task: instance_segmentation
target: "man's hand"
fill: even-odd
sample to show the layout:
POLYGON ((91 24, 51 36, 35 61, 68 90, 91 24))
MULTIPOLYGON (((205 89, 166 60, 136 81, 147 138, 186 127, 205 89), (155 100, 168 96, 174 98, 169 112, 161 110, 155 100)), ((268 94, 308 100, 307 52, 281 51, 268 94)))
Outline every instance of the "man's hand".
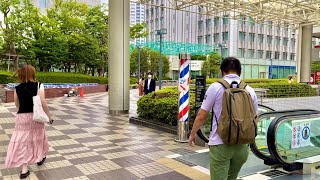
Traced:
POLYGON ((195 143, 195 136, 196 138, 195 134, 191 134, 189 138, 189 142, 188 142, 190 146, 194 147, 195 143))

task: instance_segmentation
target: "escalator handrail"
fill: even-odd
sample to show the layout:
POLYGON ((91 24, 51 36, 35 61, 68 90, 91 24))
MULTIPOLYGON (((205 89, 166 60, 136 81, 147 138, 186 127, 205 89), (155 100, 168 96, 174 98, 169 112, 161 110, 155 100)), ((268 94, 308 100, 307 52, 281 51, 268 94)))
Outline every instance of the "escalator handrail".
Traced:
POLYGON ((299 114, 291 114, 279 116, 274 119, 273 120, 270 125, 268 129, 267 138, 267 142, 269 151, 272 159, 278 163, 279 164, 293 164, 295 163, 290 163, 285 161, 277 151, 276 140, 276 131, 279 125, 289 117, 296 117, 309 115, 320 114, 320 111, 316 111, 312 112, 308 112, 299 114))
MULTIPOLYGON (((259 114, 258 117, 259 120, 266 117, 267 116, 271 117, 275 117, 275 119, 280 116, 281 117, 284 115, 298 115, 302 113, 313 112, 316 114, 320 112, 319 111, 308 109, 299 109, 295 110, 279 111, 270 112, 267 112, 259 114)), ((271 162, 274 161, 271 157, 272 156, 268 156, 262 153, 261 152, 258 148, 255 143, 251 144, 250 143, 250 148, 253 154, 259 158, 263 160, 271 162)), ((270 127, 271 123, 269 126, 270 127)))

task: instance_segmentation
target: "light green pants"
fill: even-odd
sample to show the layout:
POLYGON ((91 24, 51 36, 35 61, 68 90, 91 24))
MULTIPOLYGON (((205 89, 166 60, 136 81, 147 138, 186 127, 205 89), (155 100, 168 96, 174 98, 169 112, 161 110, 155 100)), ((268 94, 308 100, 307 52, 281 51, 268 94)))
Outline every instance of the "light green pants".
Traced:
POLYGON ((244 145, 240 144, 238 145, 222 145, 210 146, 210 168, 211 180, 236 180, 239 172, 243 164, 247 161, 248 157, 249 149, 248 145, 244 145))

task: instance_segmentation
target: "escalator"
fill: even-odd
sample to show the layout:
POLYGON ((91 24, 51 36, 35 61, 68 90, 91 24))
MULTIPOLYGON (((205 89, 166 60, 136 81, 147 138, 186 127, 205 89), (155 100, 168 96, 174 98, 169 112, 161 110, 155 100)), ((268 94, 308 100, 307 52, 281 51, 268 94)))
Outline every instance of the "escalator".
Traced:
MULTIPOLYGON (((290 171, 302 169, 303 160, 306 158, 312 157, 320 155, 320 112, 318 111, 306 109, 286 111, 275 111, 268 107, 259 105, 259 116, 258 131, 255 143, 250 145, 251 150, 255 156, 263 160, 265 164, 271 166, 278 165, 282 166, 284 170, 290 171), (294 141, 294 137, 297 138, 301 141, 299 145, 292 143, 299 143, 294 141), (300 135, 294 133, 294 129, 298 130, 299 126, 300 135), (309 132, 309 138, 305 139, 300 139, 306 137, 309 132), (306 130, 302 131, 302 125, 306 130)), ((199 130, 197 134, 203 141, 208 142, 208 138, 210 133, 210 127, 205 127, 199 130)))

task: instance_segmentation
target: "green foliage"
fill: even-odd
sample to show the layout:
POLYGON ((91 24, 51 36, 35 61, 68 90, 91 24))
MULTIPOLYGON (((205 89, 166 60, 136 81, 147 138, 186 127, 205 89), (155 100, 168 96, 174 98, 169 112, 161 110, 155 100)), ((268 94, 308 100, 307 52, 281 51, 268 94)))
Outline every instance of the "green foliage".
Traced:
POLYGON ((204 75, 209 76, 211 78, 215 77, 219 72, 220 60, 220 55, 216 53, 211 53, 208 58, 202 65, 201 73, 204 75))
POLYGON ((254 88, 262 88, 269 89, 269 91, 267 93, 267 97, 272 98, 291 97, 300 97, 315 96, 316 94, 315 89, 313 89, 310 85, 304 84, 287 84, 289 83, 283 84, 274 84, 266 83, 262 83, 260 84, 252 84, 251 86, 254 88))
POLYGON ((311 72, 315 72, 320 71, 320 62, 313 62, 311 65, 311 72))
MULTIPOLYGON (((170 125, 177 126, 178 114, 178 107, 179 93, 177 87, 168 87, 149 94, 144 96, 138 100, 138 107, 137 112, 140 118, 153 120, 169 124, 170 125)), ((269 98, 297 97, 314 96, 316 91, 310 86, 305 84, 272 84, 269 82, 264 83, 260 82, 258 83, 253 83, 250 85, 254 88, 262 88, 269 89, 267 96, 269 98)), ((195 107, 195 98, 194 91, 191 91, 190 96, 190 100, 189 104, 190 110, 189 109, 190 125, 191 129, 194 120, 196 116, 195 107)), ((210 132, 210 127, 212 114, 210 112, 204 125, 205 132, 210 132)))
MULTIPOLYGON (((146 75, 148 71, 152 71, 156 78, 159 73, 159 58, 160 54, 159 51, 156 51, 149 48, 141 48, 140 53, 140 71, 142 75, 142 76, 146 75)), ((137 73, 138 69, 138 48, 135 48, 131 54, 130 57, 130 72, 133 73, 137 73)), ((162 55, 162 72, 163 76, 164 76, 169 73, 170 63, 167 57, 163 54, 162 55)))
MULTIPOLYGON (((249 84, 264 83, 272 83, 276 84, 281 83, 279 84, 284 84, 288 83, 288 79, 244 79, 243 81, 249 84)), ((220 78, 207 78, 206 80, 206 84, 209 85, 220 80, 220 78)))
MULTIPOLYGON (((177 125, 178 117, 178 100, 179 96, 178 95, 179 93, 177 87, 167 87, 152 93, 148 94, 144 96, 138 100, 138 107, 137 112, 139 116, 140 117, 146 119, 150 119, 165 123, 171 125, 175 126, 177 125)), ((190 111, 190 117, 194 118, 195 116, 194 108, 195 100, 194 94, 191 94, 189 105, 190 111)), ((192 124, 189 125, 192 126, 192 124)))
POLYGON ((138 38, 142 38, 148 36, 149 33, 147 29, 147 24, 144 22, 140 24, 136 24, 130 27, 130 38, 134 39, 138 38))
POLYGON ((192 55, 191 58, 191 60, 206 60, 207 59, 207 55, 192 55))

